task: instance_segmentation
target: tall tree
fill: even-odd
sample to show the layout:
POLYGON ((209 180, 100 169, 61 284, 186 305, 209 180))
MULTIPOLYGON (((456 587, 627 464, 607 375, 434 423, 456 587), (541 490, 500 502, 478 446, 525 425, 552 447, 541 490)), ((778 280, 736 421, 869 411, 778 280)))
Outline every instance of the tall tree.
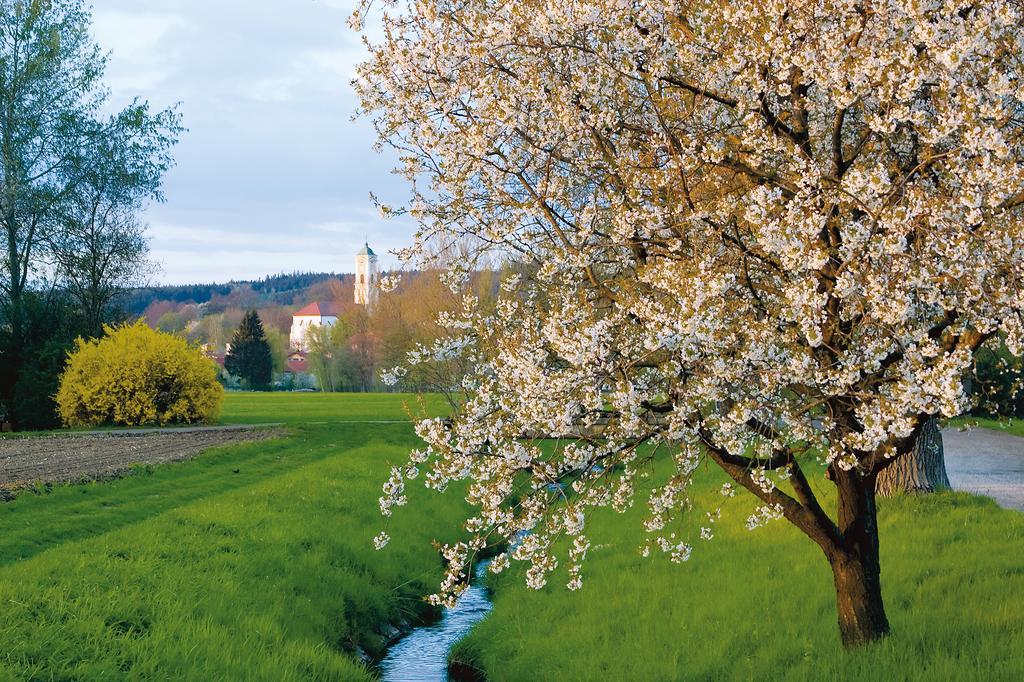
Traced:
POLYGON ((170 109, 151 115, 147 103, 137 103, 106 121, 93 123, 94 132, 90 145, 81 150, 73 167, 79 180, 58 206, 59 227, 49 236, 47 247, 57 269, 55 274, 80 305, 91 333, 99 334, 117 296, 131 288, 143 285, 154 266, 148 260, 148 242, 138 216, 148 200, 162 200, 161 185, 163 175, 173 163, 169 153, 181 128, 178 115, 170 109))
POLYGON ((88 15, 78 2, 31 2, 15 0, 0 0, 0 215, 3 255, 0 291, 9 322, 17 332, 21 324, 20 308, 22 297, 38 264, 38 252, 57 223, 51 209, 66 195, 77 149, 88 140, 88 121, 97 112, 103 98, 99 79, 105 59, 88 35, 88 15))
POLYGON ((134 213, 123 208, 115 208, 98 215, 89 215, 80 219, 69 219, 60 235, 55 238, 51 253, 58 270, 61 285, 67 288, 84 314, 87 334, 100 335, 104 323, 112 317, 117 297, 127 292, 130 287, 145 284, 154 266, 148 259, 149 248, 144 226, 140 224, 134 213))
MULTIPOLYGON (((11 340, 23 337, 26 324, 25 296, 43 277, 52 278, 69 275, 70 258, 56 258, 55 244, 85 248, 71 235, 84 223, 99 225, 89 215, 89 193, 96 193, 98 177, 118 177, 98 192, 122 208, 141 198, 158 196, 159 179, 171 162, 168 151, 180 129, 178 114, 171 110, 152 114, 145 103, 135 102, 110 118, 100 114, 107 105, 107 91, 101 82, 107 59, 90 37, 90 14, 83 0, 0 0, 0 311, 11 340)), ((106 240, 107 244, 93 260, 108 261, 101 269, 107 282, 118 268, 123 271, 125 258, 116 269, 109 261, 111 252, 141 256, 136 239, 126 251, 123 238, 106 240), (117 249, 109 249, 111 241, 121 244, 117 249)), ((14 382, 24 360, 24 349, 16 343, 3 351, 14 382)), ((13 382, 5 380, 0 387, 0 401, 10 403, 13 382)), ((77 285, 85 281, 76 275, 71 281, 77 285)), ((96 294, 102 287, 91 287, 96 294)))
MULTIPOLYGON (((819 546, 833 573, 841 638, 848 647, 876 640, 890 631, 881 593, 876 477, 910 452, 929 419, 962 414, 973 402, 963 383, 978 349, 1001 331, 1014 356, 1024 351, 1024 134, 1020 63, 1024 18, 1017 2, 960 3, 718 0, 496 4, 491 0, 452 2, 397 2, 355 84, 383 139, 400 150, 406 175, 417 180, 410 211, 423 220, 417 244, 477 237, 479 248, 530 266, 504 281, 497 307, 482 310, 467 296, 464 314, 446 319, 452 335, 426 355, 468 359, 467 404, 452 420, 424 421, 418 431, 428 444, 386 484, 383 511, 404 503, 404 478, 426 469, 427 484, 444 491, 454 479, 468 479, 474 539, 445 549, 450 571, 436 600, 448 600, 461 589, 474 551, 527 530, 511 557, 529 562, 528 585, 539 589, 566 552, 572 589, 580 586, 589 512, 596 506, 628 507, 648 466, 662 462, 673 471, 648 495, 647 546, 683 562, 694 548, 675 522, 689 505, 688 484, 708 460, 760 501, 748 527, 785 518, 819 546), (601 433, 552 450, 520 439, 523 434, 601 433), (820 455, 837 495, 830 515, 812 484, 820 455)), ((468 258, 451 272, 457 284, 472 265, 468 258)))
POLYGON ((54 398, 69 350, 73 348, 75 339, 83 333, 83 319, 73 300, 59 293, 27 291, 23 300, 23 322, 20 336, 14 338, 9 327, 0 324, 0 374, 11 374, 0 377, 0 381, 9 382, 10 392, 7 401, 20 429, 37 430, 57 428, 60 423, 54 398), (16 348, 20 351, 21 362, 17 365, 6 363, 6 350, 16 348))
POLYGON ((230 348, 225 358, 225 369, 230 373, 243 379, 251 389, 262 390, 268 388, 272 379, 273 359, 270 345, 266 337, 260 318, 255 310, 250 310, 243 318, 239 327, 232 337, 230 348))

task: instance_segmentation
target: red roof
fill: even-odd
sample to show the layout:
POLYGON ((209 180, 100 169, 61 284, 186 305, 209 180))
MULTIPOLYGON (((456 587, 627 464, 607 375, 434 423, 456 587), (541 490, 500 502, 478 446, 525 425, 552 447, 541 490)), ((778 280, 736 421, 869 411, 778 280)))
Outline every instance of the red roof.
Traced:
POLYGON ((322 303, 317 301, 307 305, 294 313, 294 316, 314 316, 318 317, 331 316, 338 316, 337 306, 332 303, 322 303))
POLYGON ((305 373, 308 371, 308 364, 306 358, 300 359, 289 359, 287 363, 288 371, 294 374, 305 373))

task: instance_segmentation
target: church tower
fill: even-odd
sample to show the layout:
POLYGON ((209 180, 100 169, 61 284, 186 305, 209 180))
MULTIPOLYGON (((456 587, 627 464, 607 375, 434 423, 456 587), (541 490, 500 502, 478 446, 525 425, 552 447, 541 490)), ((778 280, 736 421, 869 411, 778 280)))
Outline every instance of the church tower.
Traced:
POLYGON ((356 254, 355 304, 364 305, 372 304, 376 300, 378 279, 377 256, 367 244, 356 254))

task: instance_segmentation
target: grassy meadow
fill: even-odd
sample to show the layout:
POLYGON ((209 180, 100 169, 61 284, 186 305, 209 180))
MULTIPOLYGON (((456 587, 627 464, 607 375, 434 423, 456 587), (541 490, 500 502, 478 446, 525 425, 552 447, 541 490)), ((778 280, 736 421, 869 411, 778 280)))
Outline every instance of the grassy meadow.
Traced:
POLYGON ((461 508, 457 497, 444 498, 394 519, 388 528, 395 542, 386 552, 375 552, 370 541, 381 525, 376 499, 390 463, 401 461, 416 440, 409 423, 347 423, 404 419, 403 396, 231 394, 225 403, 224 422, 287 422, 290 438, 219 448, 188 462, 140 469, 120 480, 56 487, 45 493, 25 492, 0 508, 0 678, 65 679, 157 678, 162 679, 365 679, 373 676, 355 657, 356 646, 374 655, 382 649, 381 625, 426 616, 422 596, 438 583, 441 566, 429 543, 433 538, 449 539, 461 508))
MULTIPOLYGON (((489 680, 671 680, 675 679, 868 680, 1024 680, 1024 513, 1002 509, 989 499, 958 493, 881 500, 880 511, 883 592, 893 633, 888 640, 857 652, 844 653, 839 641, 831 572, 819 549, 783 520, 750 532, 743 525, 754 505, 749 494, 726 501, 712 541, 695 540, 692 558, 683 565, 672 564, 656 550, 646 559, 639 554, 643 500, 623 516, 607 510, 587 525, 592 546, 584 570, 584 586, 579 592, 568 592, 561 569, 542 591, 528 591, 515 564, 505 573, 487 578, 495 594, 495 610, 457 646, 453 657, 485 673, 489 680)), ((724 501, 717 491, 725 476, 712 469, 704 472, 694 511, 682 532, 696 537, 703 513, 724 501)), ((827 509, 834 505, 827 482, 818 475, 816 487, 827 509)))
POLYGON ((226 397, 221 419, 224 424, 283 423, 319 426, 349 422, 380 423, 411 420, 426 415, 447 414, 447 406, 442 396, 434 394, 422 396, 414 394, 390 393, 334 393, 298 392, 234 393, 228 392, 226 397))
MULTIPOLYGON (((422 596, 434 590, 442 569, 429 541, 452 539, 465 510, 457 495, 439 496, 412 487, 410 508, 399 509, 388 527, 393 542, 380 553, 369 542, 382 525, 375 501, 390 464, 402 461, 416 441, 407 415, 444 412, 440 399, 398 395, 235 393, 225 399, 224 423, 285 423, 286 438, 221 447, 190 461, 138 469, 117 480, 26 491, 0 509, 0 679, 371 679, 374 673, 360 662, 355 652, 382 653, 384 624, 426 617, 422 596)), ((456 649, 454 656, 493 680, 841 679, 846 680, 1024 679, 1024 514, 1000 509, 988 499, 953 493, 881 501, 883 588, 894 634, 885 642, 851 654, 841 651, 835 621, 834 595, 827 563, 812 543, 782 521, 751 532, 743 524, 754 503, 742 494, 726 502, 713 541, 695 540, 694 556, 683 566, 639 555, 643 501, 624 515, 600 513, 587 528, 592 544, 580 593, 566 591, 562 572, 541 593, 526 590, 517 567, 490 579, 496 608, 456 649)), ((684 532, 696 535, 705 511, 724 501, 716 491, 725 478, 711 468, 703 473, 684 532)), ((818 476, 816 484, 826 504, 832 504, 828 484, 818 476)))

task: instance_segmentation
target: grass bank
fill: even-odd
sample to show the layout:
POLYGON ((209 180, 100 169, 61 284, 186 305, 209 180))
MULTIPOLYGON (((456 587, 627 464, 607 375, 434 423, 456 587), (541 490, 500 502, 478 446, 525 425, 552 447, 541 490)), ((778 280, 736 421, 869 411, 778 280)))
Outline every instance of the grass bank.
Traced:
MULTIPOLYGON (((564 573, 538 593, 525 588, 519 570, 489 578, 495 593, 495 610, 457 646, 454 658, 484 672, 489 680, 640 679, 930 680, 943 679, 1024 680, 1024 514, 1001 509, 988 499, 957 493, 883 500, 880 506, 883 589, 893 633, 888 640, 857 652, 845 653, 839 643, 830 570, 819 550, 795 529, 781 521, 751 532, 743 524, 754 504, 739 495, 727 503, 713 540, 697 542, 690 562, 677 566, 658 556, 645 559, 639 555, 641 509, 599 514, 587 528, 593 545, 584 569, 585 581, 580 593, 566 591, 564 573)), ((711 470, 705 474, 689 534, 694 532, 709 505, 722 499, 712 491, 725 480, 711 470)), ((826 481, 818 479, 821 496, 831 502, 826 481)))
POLYGON ((1012 418, 998 419, 979 417, 959 417, 948 421, 948 426, 955 428, 985 428, 1006 433, 1012 435, 1024 437, 1024 419, 1011 417, 1012 418))
POLYGON ((449 537, 462 504, 454 497, 419 506, 419 513, 394 519, 389 528, 395 545, 378 554, 369 541, 381 524, 375 501, 390 462, 402 461, 416 440, 409 424, 358 423, 403 418, 402 396, 231 394, 224 405, 224 422, 287 422, 293 435, 286 439, 216 449, 192 461, 138 470, 121 480, 54 488, 43 495, 23 494, 0 510, 0 678, 105 679, 118 677, 174 679, 364 679, 372 677, 353 653, 357 647, 376 654, 384 644, 382 625, 425 616, 422 596, 437 584, 441 566, 429 540, 449 537))

